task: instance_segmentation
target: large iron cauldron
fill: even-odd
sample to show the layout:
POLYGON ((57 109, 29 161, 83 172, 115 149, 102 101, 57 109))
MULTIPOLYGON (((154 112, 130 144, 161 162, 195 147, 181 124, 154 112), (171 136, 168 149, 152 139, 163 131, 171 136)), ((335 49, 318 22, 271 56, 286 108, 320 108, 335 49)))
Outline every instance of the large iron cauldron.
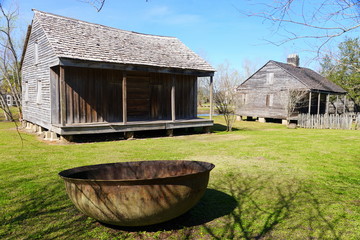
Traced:
POLYGON ((85 214, 101 222, 114 225, 125 226, 142 226, 154 224, 166 221, 181 215, 186 212, 196 204, 203 195, 207 187, 210 172, 214 167, 212 163, 193 161, 172 161, 147 161, 114 163, 86 166, 65 170, 58 174, 64 179, 67 193, 77 208, 85 214))

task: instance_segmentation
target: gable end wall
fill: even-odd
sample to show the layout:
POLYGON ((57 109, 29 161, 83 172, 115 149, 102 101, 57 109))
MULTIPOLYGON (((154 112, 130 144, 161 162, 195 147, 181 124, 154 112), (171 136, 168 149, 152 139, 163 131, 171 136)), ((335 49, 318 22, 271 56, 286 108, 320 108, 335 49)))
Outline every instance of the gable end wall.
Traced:
POLYGON ((22 76, 23 96, 25 95, 25 82, 28 82, 28 101, 25 101, 25 96, 22 101, 23 111, 23 119, 48 129, 51 129, 51 106, 50 83, 50 64, 57 60, 57 59, 47 39, 45 34, 35 17, 32 24, 32 28, 24 58, 22 70, 22 76), (42 90, 41 103, 37 103, 37 91, 38 81, 41 81, 42 90), (38 64, 35 65, 35 58, 34 47, 36 40, 38 44, 38 64))
POLYGON ((246 101, 245 105, 239 106, 236 111, 237 115, 246 116, 286 119, 287 114, 285 110, 286 98, 287 98, 282 90, 287 89, 306 88, 303 84, 284 70, 272 62, 269 62, 242 85, 238 89, 239 95, 246 94, 246 101), (273 106, 266 106, 266 96, 271 94, 273 95, 273 106), (267 73, 274 73, 273 84, 267 84, 267 73))

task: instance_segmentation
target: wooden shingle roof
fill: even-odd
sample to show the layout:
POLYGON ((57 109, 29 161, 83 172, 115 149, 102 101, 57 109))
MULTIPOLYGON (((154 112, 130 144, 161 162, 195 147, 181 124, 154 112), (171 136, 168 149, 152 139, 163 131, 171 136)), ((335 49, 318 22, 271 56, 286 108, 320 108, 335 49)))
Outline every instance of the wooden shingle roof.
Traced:
POLYGON ((344 94, 347 92, 344 89, 332 82, 327 79, 316 72, 310 69, 301 67, 297 67, 293 65, 279 62, 271 60, 272 61, 269 61, 274 63, 281 68, 297 79, 301 82, 308 88, 313 91, 319 91, 330 92, 344 94))
POLYGON ((191 50, 177 38, 143 34, 114 28, 97 24, 90 23, 75 19, 60 16, 36 10, 33 10, 35 15, 34 20, 39 22, 43 29, 57 57, 92 61, 144 66, 179 69, 194 70, 212 73, 216 70, 203 59, 191 50))

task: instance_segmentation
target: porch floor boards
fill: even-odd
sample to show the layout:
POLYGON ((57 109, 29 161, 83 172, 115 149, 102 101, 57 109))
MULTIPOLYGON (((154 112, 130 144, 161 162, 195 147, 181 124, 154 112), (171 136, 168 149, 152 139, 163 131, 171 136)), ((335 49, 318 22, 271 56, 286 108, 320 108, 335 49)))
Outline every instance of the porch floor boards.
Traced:
POLYGON ((58 125, 53 125, 51 130, 61 135, 73 135, 84 134, 103 133, 126 132, 138 131, 155 130, 160 130, 197 127, 209 127, 213 126, 213 120, 198 118, 194 119, 179 119, 174 121, 170 120, 139 121, 129 121, 125 123, 121 122, 108 122, 88 123, 84 123, 68 124, 64 126, 58 125))

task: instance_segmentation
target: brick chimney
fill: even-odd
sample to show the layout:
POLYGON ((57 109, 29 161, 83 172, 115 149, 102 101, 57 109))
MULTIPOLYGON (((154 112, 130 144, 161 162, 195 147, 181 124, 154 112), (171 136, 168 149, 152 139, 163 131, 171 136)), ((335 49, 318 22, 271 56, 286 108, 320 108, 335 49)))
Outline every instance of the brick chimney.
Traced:
POLYGON ((288 55, 287 59, 287 63, 292 65, 296 67, 299 67, 299 64, 300 60, 298 55, 296 54, 291 54, 289 55, 288 55))

